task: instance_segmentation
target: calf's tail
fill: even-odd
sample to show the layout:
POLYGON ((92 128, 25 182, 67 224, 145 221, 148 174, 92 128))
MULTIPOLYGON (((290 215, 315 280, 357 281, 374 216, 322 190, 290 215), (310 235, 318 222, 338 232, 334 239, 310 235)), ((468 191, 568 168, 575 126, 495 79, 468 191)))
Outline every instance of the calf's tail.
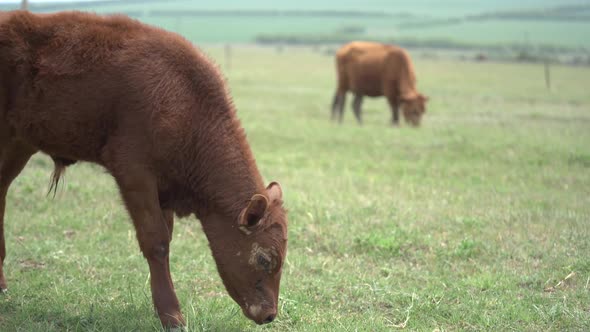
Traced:
POLYGON ((47 195, 53 194, 51 196, 55 197, 57 190, 57 188, 61 178, 65 172, 67 166, 75 163, 77 161, 59 157, 55 157, 51 156, 54 162, 54 170, 52 174, 50 182, 50 186, 47 195))

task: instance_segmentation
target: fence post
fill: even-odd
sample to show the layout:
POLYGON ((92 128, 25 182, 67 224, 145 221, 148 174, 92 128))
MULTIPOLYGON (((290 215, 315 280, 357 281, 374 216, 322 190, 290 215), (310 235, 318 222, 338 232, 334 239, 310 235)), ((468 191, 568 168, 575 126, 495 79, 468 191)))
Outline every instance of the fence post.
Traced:
POLYGON ((231 45, 229 44, 225 44, 224 50, 225 66, 227 71, 229 71, 231 67, 231 45))
POLYGON ((21 3, 21 10, 28 10, 28 0, 22 0, 21 3))
POLYGON ((551 90, 551 86, 550 69, 549 61, 547 58, 544 62, 545 81, 547 89, 550 90, 551 90))

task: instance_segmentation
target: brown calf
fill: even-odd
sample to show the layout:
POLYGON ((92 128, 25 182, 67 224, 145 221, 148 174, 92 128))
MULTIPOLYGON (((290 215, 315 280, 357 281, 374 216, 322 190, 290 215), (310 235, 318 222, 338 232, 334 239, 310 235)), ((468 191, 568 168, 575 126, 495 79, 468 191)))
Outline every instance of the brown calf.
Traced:
POLYGON ((178 326, 184 323, 169 271, 169 246, 172 236, 174 214, 181 217, 193 214, 201 221, 221 277, 230 295, 241 307, 245 315, 260 324, 272 321, 276 316, 280 280, 287 242, 287 216, 282 204, 282 190, 275 181, 265 188, 221 75, 215 66, 182 37, 121 16, 104 17, 74 12, 40 15, 17 11, 0 13, 0 289, 7 289, 2 267, 5 255, 3 227, 6 194, 11 183, 34 153, 40 151, 52 157, 55 163, 54 186, 66 166, 77 161, 87 161, 102 165, 115 179, 134 225, 140 248, 149 265, 153 302, 163 326, 178 326))
POLYGON ((380 96, 386 96, 392 111, 392 125, 399 125, 399 108, 401 107, 406 122, 414 126, 419 126, 428 99, 416 90, 416 80, 413 65, 407 52, 401 48, 391 45, 387 45, 371 42, 363 42, 357 41, 345 45, 336 52, 336 60, 338 80, 337 90, 333 100, 332 109, 332 119, 342 120, 346 93, 350 90, 354 93, 353 110, 358 122, 362 124, 361 108, 363 96, 375 97, 380 96))

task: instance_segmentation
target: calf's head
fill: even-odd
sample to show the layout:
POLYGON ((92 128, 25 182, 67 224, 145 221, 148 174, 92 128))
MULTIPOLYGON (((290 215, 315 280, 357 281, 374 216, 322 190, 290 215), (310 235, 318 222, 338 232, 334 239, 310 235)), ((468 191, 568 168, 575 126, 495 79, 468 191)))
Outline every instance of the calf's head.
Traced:
POLYGON ((280 282, 282 267, 286 255, 287 237, 287 217, 286 212, 282 205, 282 191, 279 183, 273 182, 266 189, 265 194, 255 194, 245 206, 236 220, 228 220, 224 217, 217 215, 211 215, 203 219, 203 228, 209 240, 210 246, 220 275, 229 294, 241 307, 244 314, 258 324, 270 323, 276 317, 280 282))
POLYGON ((420 125, 423 114, 426 112, 426 103, 429 99, 427 97, 421 94, 417 94, 412 96, 402 98, 401 103, 401 107, 404 117, 405 121, 409 124, 416 127, 420 125))

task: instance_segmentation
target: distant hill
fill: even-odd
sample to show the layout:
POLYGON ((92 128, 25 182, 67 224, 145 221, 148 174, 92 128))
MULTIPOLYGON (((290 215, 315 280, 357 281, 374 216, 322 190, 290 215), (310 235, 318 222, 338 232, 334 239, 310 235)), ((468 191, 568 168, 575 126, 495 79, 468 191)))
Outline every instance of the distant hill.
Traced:
MULTIPOLYGON (((548 0, 422 0, 394 1, 372 0, 357 1, 349 0, 305 0, 293 1, 251 0, 247 2, 239 0, 201 1, 183 0, 139 0, 111 1, 99 0, 49 3, 30 2, 30 10, 37 12, 48 12, 64 10, 81 10, 102 13, 123 13, 151 24, 181 33, 191 40, 201 43, 248 43, 260 40, 261 36, 272 37, 276 41, 291 39, 306 40, 311 38, 315 40, 324 39, 338 40, 357 39, 394 40, 414 40, 420 43, 427 40, 448 41, 448 45, 488 45, 499 48, 503 45, 523 44, 575 48, 590 48, 590 39, 586 36, 590 28, 590 3, 586 1, 548 0)), ((0 10, 18 9, 18 3, 2 3, 0 10)))

